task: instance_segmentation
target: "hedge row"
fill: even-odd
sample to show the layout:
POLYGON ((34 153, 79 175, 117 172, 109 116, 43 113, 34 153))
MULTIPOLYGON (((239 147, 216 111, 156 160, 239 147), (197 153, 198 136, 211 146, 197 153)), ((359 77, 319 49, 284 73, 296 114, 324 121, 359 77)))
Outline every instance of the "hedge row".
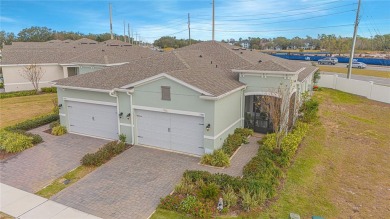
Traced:
POLYGON ((37 117, 33 119, 22 122, 12 126, 7 127, 0 131, 0 150, 4 150, 8 153, 13 153, 20 152, 39 143, 43 141, 40 135, 26 132, 27 131, 49 123, 58 120, 59 116, 55 114, 50 114, 43 116, 37 117))
POLYGON ((248 136, 253 135, 253 130, 244 128, 239 128, 235 129, 234 133, 228 136, 225 140, 221 149, 216 150, 211 154, 205 154, 201 159, 201 163, 204 164, 220 167, 226 167, 230 165, 230 158, 234 153, 244 142, 245 144, 249 143, 248 141, 248 136))
MULTIPOLYGON (((206 211, 207 208, 200 209, 203 213, 200 215, 191 211, 184 211, 183 206, 188 206, 188 200, 184 197, 195 196, 190 200, 201 200, 201 193, 199 192, 204 185, 215 185, 218 189, 219 197, 223 197, 225 207, 222 213, 229 212, 229 209, 233 209, 237 214, 237 209, 248 211, 265 203, 266 200, 275 196, 281 180, 284 176, 284 172, 291 163, 291 161, 294 156, 299 145, 307 132, 309 128, 309 124, 304 122, 302 117, 296 124, 293 130, 284 137, 280 148, 276 148, 276 138, 275 134, 268 134, 259 142, 260 146, 257 154, 244 168, 242 178, 234 177, 223 174, 214 174, 204 171, 186 171, 183 176, 182 182, 177 186, 173 194, 161 200, 159 207, 164 209, 176 211, 193 215, 197 217, 210 217, 210 214, 217 217, 218 213, 214 211, 206 211)), ((307 115, 310 115, 310 120, 304 121, 313 121, 317 118, 318 104, 315 100, 311 100, 310 107, 303 106, 302 112, 307 115)), ((218 202, 214 199, 214 210, 218 202)), ((199 206, 192 204, 198 208, 199 206)))
POLYGON ((10 131, 14 131, 18 130, 27 131, 38 127, 43 125, 48 124, 57 120, 59 120, 59 115, 57 114, 49 114, 47 115, 46 115, 38 117, 28 120, 22 122, 12 126, 6 127, 5 130, 10 131))
MULTIPOLYGON (((25 91, 19 91, 3 93, 0 93, 0 99, 15 97, 26 96, 36 95, 38 94, 34 91, 36 90, 27 90, 25 91)), ((41 92, 44 93, 57 93, 57 91, 56 87, 43 87, 45 88, 41 88, 41 92)))
POLYGON ((111 159, 112 158, 126 150, 127 148, 126 143, 122 142, 113 141, 106 144, 102 147, 96 152, 91 154, 91 153, 86 154, 81 160, 81 164, 87 166, 100 166, 111 159))

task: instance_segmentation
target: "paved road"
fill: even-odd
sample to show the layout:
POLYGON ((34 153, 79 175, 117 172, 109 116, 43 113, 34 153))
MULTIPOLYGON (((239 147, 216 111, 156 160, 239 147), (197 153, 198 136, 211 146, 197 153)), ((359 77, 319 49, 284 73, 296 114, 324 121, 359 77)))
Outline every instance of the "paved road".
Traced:
MULTIPOLYGON (((385 71, 390 72, 390 66, 386 66, 372 65, 367 65, 366 69, 371 70, 385 71)), ((323 66, 335 67, 339 67, 346 68, 347 63, 339 63, 335 65, 325 65, 323 66)), ((304 64, 311 65, 312 65, 310 61, 308 61, 294 60, 296 61, 304 64)))
MULTIPOLYGON (((385 78, 369 76, 355 75, 352 74, 352 79, 360 80, 365 81, 372 81, 376 84, 390 86, 390 78, 385 78)), ((346 78, 347 76, 347 74, 340 73, 328 72, 323 72, 323 74, 333 75, 337 74, 340 77, 346 78)))
POLYGON ((33 133, 41 135, 44 141, 44 142, 26 150, 15 156, 7 159, 0 162, 0 180, 1 182, 25 191, 35 193, 52 182, 52 181, 80 165, 80 160, 85 154, 94 152, 105 143, 109 141, 72 134, 66 134, 62 136, 55 136, 48 134, 42 131, 49 129, 48 125, 30 131, 33 133))

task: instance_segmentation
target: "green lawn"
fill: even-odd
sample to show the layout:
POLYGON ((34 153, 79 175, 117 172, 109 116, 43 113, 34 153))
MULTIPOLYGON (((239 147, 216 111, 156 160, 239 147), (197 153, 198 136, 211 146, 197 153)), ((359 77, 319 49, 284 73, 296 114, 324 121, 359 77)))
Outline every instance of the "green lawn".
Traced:
POLYGON ((0 128, 3 128, 7 126, 13 125, 19 122, 21 122, 34 117, 44 115, 49 113, 52 111, 54 104, 53 106, 52 100, 57 97, 57 93, 51 93, 49 94, 44 94, 27 96, 7 98, 3 99, 0 99, 0 128))
POLYGON ((52 183, 46 187, 35 193, 38 195, 48 199, 62 190, 69 186, 73 184, 82 178, 96 169, 96 167, 92 167, 80 166, 79 167, 67 173, 63 176, 57 179, 52 183), (64 180, 70 180, 69 184, 63 184, 64 180))
MULTIPOLYGON (((287 218, 290 212, 298 213, 303 218, 309 218, 315 214, 327 218, 390 218, 390 212, 388 207, 390 182, 386 176, 390 176, 390 164, 389 160, 390 142, 390 105, 369 100, 365 98, 329 89, 324 89, 315 93, 315 97, 321 101, 319 113, 320 118, 317 124, 312 125, 298 152, 294 162, 287 172, 284 186, 275 200, 258 212, 253 212, 247 215, 243 215, 243 218, 287 218)), ((185 216, 163 210, 158 210, 151 218, 186 218, 185 216)))

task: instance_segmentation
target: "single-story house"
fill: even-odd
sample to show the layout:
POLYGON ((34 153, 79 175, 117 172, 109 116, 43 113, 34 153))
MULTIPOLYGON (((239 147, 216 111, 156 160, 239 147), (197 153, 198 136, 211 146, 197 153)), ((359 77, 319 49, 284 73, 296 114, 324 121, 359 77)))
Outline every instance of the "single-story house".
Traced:
POLYGON ((311 90, 313 74, 318 68, 249 50, 245 50, 222 43, 211 41, 196 44, 168 52, 161 53, 122 65, 104 69, 90 73, 67 78, 55 81, 59 100, 61 124, 71 133, 107 139, 118 139, 118 135, 123 134, 129 143, 148 146, 200 156, 205 153, 209 153, 221 147, 226 137, 239 127, 244 127, 244 118, 246 114, 251 114, 251 123, 256 132, 268 132, 271 128, 271 121, 261 116, 261 108, 255 106, 255 98, 262 95, 269 95, 269 90, 283 84, 290 86, 290 96, 299 98, 301 93, 311 90))
POLYGON ((67 41, 54 40, 46 42, 15 42, 11 45, 5 45, 2 52, 3 58, 1 64, 3 75, 5 92, 25 90, 29 90, 33 89, 31 82, 27 79, 23 77, 25 67, 34 64, 42 69, 43 75, 38 87, 47 87, 51 86, 50 82, 56 80, 72 76, 91 72, 103 69, 108 67, 125 64, 129 60, 133 60, 149 56, 155 52, 147 48, 136 46, 116 40, 110 40, 100 43, 99 42, 84 38, 76 41, 65 40, 67 41))

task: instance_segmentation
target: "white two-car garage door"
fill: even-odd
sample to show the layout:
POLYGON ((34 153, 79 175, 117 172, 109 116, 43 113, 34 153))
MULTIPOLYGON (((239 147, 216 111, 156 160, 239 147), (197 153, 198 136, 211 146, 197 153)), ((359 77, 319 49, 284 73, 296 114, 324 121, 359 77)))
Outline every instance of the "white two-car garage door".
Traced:
POLYGON ((67 108, 69 128, 70 132, 110 139, 118 139, 118 124, 117 111, 116 106, 88 103, 72 101, 67 101, 67 108))
POLYGON ((136 110, 138 144, 153 146, 165 149, 177 151, 197 155, 203 155, 204 153, 203 143, 204 133, 203 134, 204 126, 204 117, 193 116, 151 111, 143 110, 136 110))

